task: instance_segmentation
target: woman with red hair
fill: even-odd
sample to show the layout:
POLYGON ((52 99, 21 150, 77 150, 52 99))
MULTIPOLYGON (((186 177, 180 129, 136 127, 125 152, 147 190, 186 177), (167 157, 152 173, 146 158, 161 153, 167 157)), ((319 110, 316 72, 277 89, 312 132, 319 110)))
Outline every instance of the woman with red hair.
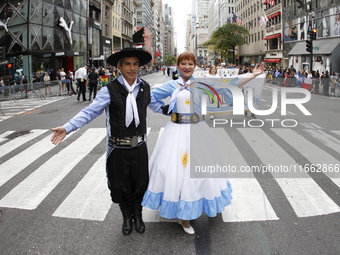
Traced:
MULTIPOLYGON (((193 75, 196 64, 195 56, 189 52, 184 52, 177 58, 177 69, 179 73, 179 78, 168 82, 152 90, 150 108, 155 112, 171 115, 171 120, 167 124, 154 150, 149 162, 149 185, 142 202, 143 206, 159 211, 160 216, 169 219, 177 218, 184 231, 189 234, 196 233, 188 221, 199 218, 203 212, 210 217, 214 217, 219 213, 223 212, 225 207, 231 203, 231 185, 226 178, 206 178, 202 175, 193 175, 197 167, 217 165, 224 166, 223 156, 217 145, 216 139, 210 131, 209 127, 202 117, 200 101, 202 93, 208 88, 195 81, 193 75), (162 100, 171 96, 170 104, 166 106, 162 100), (160 103, 154 108, 155 102, 160 103)), ((230 82, 240 86, 263 72, 263 63, 260 68, 256 67, 252 75, 241 83, 236 77, 230 82)))

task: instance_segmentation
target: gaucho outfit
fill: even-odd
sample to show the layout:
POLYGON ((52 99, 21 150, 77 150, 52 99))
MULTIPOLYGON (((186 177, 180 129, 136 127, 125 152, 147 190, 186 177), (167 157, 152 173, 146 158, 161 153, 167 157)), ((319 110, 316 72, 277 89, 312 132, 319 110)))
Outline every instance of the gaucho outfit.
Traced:
POLYGON ((108 180, 108 185, 111 192, 111 198, 114 203, 119 203, 123 216, 124 224, 128 224, 127 229, 123 230, 123 234, 131 234, 131 229, 132 219, 133 217, 136 226, 136 230, 140 233, 144 232, 144 223, 142 223, 141 215, 142 209, 141 203, 143 196, 148 184, 148 158, 147 147, 145 142, 146 128, 146 121, 147 107, 150 101, 150 85, 138 77, 133 91, 128 92, 123 76, 119 76, 118 78, 109 83, 98 92, 94 101, 63 126, 68 134, 88 123, 102 113, 105 108, 106 114, 107 140, 107 163, 106 167, 108 180), (136 127, 135 120, 135 116, 130 125, 126 128, 126 101, 130 92, 135 98, 140 122, 136 127))

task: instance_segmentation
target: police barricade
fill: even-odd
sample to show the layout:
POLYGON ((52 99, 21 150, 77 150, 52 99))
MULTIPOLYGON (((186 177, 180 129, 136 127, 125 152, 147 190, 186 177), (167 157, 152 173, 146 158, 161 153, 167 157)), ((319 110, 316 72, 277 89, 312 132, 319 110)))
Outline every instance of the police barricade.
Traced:
MULTIPOLYGON (((70 87, 69 88, 66 84, 64 88, 62 84, 60 81, 54 80, 55 81, 50 81, 47 83, 41 82, 37 82, 32 84, 32 91, 33 97, 45 98, 47 96, 61 96, 70 95, 70 91, 72 92, 72 90, 68 91, 70 87)), ((68 86, 73 86, 74 87, 71 80, 69 83, 70 85, 68 86)))
POLYGON ((25 98, 26 92, 23 85, 13 85, 9 86, 2 86, 0 89, 0 100, 18 101, 18 99, 23 98, 25 98))

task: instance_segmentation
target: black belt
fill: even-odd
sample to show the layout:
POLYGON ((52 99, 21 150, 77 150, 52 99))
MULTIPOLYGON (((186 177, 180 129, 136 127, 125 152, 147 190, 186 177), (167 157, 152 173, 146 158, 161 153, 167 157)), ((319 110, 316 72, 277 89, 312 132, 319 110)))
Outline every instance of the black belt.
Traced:
POLYGON ((125 138, 110 137, 110 138, 114 145, 128 147, 134 147, 143 142, 144 140, 144 135, 139 135, 141 136, 123 137, 125 138))
POLYGON ((172 113, 171 117, 171 121, 175 123, 182 124, 187 124, 194 123, 192 124, 198 123, 198 122, 203 120, 203 119, 202 115, 198 115, 197 113, 192 114, 188 114, 172 113))

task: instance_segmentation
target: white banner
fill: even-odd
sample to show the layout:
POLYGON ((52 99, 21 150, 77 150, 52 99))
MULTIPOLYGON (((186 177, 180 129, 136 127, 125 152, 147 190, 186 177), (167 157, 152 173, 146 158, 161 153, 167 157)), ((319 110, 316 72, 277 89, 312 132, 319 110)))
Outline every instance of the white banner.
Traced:
MULTIPOLYGON (((197 77, 196 75, 195 79, 197 83, 207 86, 206 92, 207 96, 207 114, 213 114, 218 113, 229 114, 233 112, 234 107, 235 92, 233 92, 227 88, 227 85, 235 87, 235 89, 239 89, 244 99, 244 109, 245 111, 249 110, 248 105, 250 103, 252 103, 255 109, 258 109, 262 93, 262 91, 265 81, 265 73, 253 79, 244 85, 240 88, 238 88, 238 82, 249 74, 242 74, 244 75, 232 76, 225 78, 219 78, 197 77), (249 103, 248 98, 249 90, 252 90, 252 97, 249 103), (218 96, 208 87, 210 86, 217 92, 218 96)), ((238 94, 238 100, 240 99, 238 94)))

